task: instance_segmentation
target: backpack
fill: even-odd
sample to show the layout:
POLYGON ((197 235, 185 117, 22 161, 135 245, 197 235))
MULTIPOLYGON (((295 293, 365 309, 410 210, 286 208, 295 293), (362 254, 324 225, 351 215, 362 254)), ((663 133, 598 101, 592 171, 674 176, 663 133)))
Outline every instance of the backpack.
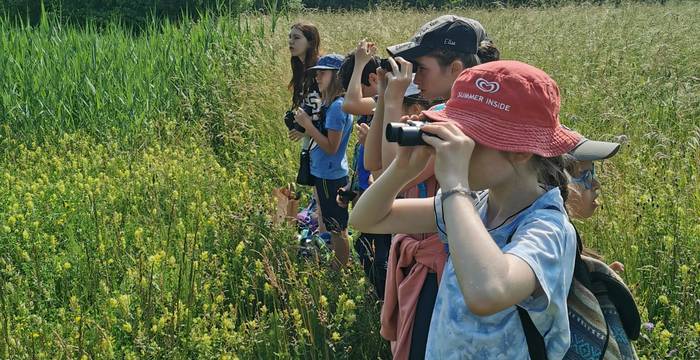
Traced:
MULTIPOLYGON (((576 360, 612 360, 616 359, 627 360, 639 359, 630 340, 636 340, 640 336, 641 321, 637 307, 629 290, 617 273, 601 261, 581 254, 583 244, 576 228, 577 245, 573 278, 567 300, 571 344, 563 359, 576 360)), ((516 306, 524 331, 531 360, 547 360, 544 339, 532 321, 527 311, 520 307, 516 306)), ((551 206, 544 209, 561 211, 558 207, 551 206)), ((511 243, 513 234, 511 234, 506 243, 511 243)))

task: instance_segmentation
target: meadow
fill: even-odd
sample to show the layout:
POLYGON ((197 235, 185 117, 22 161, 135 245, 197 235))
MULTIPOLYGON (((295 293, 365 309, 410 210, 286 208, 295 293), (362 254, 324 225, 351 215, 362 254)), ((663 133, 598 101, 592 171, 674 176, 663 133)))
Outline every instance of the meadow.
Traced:
MULTIPOLYGON (((63 27, 47 16, 37 27, 20 27, 0 19, 0 359, 110 359, 389 358, 389 346, 379 337, 379 305, 357 262, 339 275, 325 265, 297 260, 295 227, 271 225, 272 189, 294 181, 299 146, 288 141, 281 117, 290 104, 287 29, 296 20, 310 20, 319 26, 324 52, 348 53, 362 37, 386 46, 406 40, 420 25, 444 12, 385 9, 357 12, 307 12, 268 16, 203 16, 196 22, 154 24, 136 37, 113 24, 103 29, 63 27)), ((504 58, 522 60, 546 70, 559 84, 563 97, 561 121, 592 138, 625 142, 620 154, 600 166, 603 206, 592 220, 577 224, 585 242, 607 258, 625 263, 624 277, 634 294, 645 324, 636 345, 640 358, 700 359, 700 45, 700 6, 692 2, 674 2, 663 5, 578 6, 508 9, 456 9, 449 12, 481 20, 504 58)))

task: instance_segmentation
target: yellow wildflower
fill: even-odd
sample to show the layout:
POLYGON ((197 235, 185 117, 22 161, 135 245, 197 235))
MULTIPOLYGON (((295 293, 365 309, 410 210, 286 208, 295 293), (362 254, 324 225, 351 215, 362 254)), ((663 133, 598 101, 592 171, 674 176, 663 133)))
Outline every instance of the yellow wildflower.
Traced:
POLYGON ((331 340, 335 342, 337 342, 341 340, 341 336, 340 335, 338 332, 334 331, 331 336, 331 340))
POLYGON ((673 336, 673 334, 667 330, 665 328, 659 335, 662 342, 663 343, 667 344, 673 336))

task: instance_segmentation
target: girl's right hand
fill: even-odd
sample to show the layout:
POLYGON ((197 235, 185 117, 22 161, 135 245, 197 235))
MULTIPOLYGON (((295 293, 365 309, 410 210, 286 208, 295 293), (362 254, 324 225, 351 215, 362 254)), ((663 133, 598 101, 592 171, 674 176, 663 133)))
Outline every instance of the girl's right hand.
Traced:
POLYGON ((393 70, 393 72, 386 74, 387 81, 388 83, 385 94, 385 99, 388 101, 395 101, 402 102, 406 90, 410 85, 413 78, 413 74, 412 70, 413 64, 400 57, 394 58, 388 58, 393 70))

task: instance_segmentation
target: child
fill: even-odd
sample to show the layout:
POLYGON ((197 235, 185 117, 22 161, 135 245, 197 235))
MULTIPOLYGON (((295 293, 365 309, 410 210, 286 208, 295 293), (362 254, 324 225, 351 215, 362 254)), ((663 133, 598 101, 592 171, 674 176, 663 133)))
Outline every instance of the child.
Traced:
MULTIPOLYGON (((568 197, 566 201, 566 208, 571 218, 582 220, 588 219, 592 216, 599 205, 597 200, 600 189, 600 183, 596 177, 594 161, 604 160, 613 157, 619 150, 621 144, 611 142, 595 141, 583 138, 580 142, 570 153, 572 159, 567 164, 566 170, 570 177, 570 182, 568 186, 568 197)), ((624 265, 617 261, 615 261, 609 265, 614 271, 619 273, 624 271, 624 265)), ((584 247, 583 252, 587 255, 600 259, 599 255, 584 247)))
MULTIPOLYGON (((292 109, 301 108, 308 109, 311 113, 313 119, 317 121, 321 108, 321 101, 318 86, 313 76, 309 76, 307 70, 317 63, 320 53, 320 36, 317 27, 311 23, 299 22, 291 26, 288 36, 288 43, 290 54, 290 61, 292 73, 292 78, 287 86, 292 92, 292 109)), ((310 138, 293 129, 289 131, 288 137, 292 140, 297 141, 302 140, 302 150, 309 149, 310 143, 310 138)), ((320 222, 319 229, 322 233, 326 231, 324 224, 320 222)), ((319 207, 315 215, 317 219, 321 218, 320 209, 319 207)), ((313 195, 318 203, 318 197, 314 188, 313 195)))
MULTIPOLYGON (((370 172, 364 168, 364 138, 371 122, 374 109, 376 105, 375 98, 378 92, 376 70, 379 66, 379 60, 374 55, 376 51, 376 46, 363 40, 358 45, 355 51, 347 57, 340 71, 339 75, 347 89, 345 100, 342 107, 348 112, 361 116, 356 127, 359 133, 358 142, 354 161, 356 173, 353 177, 358 182, 347 185, 360 196, 370 185, 370 172)), ((384 296, 389 252, 392 234, 375 234, 361 233, 355 243, 355 248, 368 278, 374 286, 378 297, 383 300, 384 296)), ((417 87, 413 84, 406 90, 403 100, 403 114, 417 114, 429 107, 427 100, 421 98, 417 87)), ((341 206, 347 206, 339 196, 338 201, 341 206)))
POLYGON ((313 141, 311 153, 311 173, 316 179, 315 187, 319 200, 323 222, 326 228, 331 234, 331 249, 334 250, 337 262, 333 263, 334 268, 338 269, 346 265, 349 255, 349 248, 347 240, 347 230, 348 210, 337 205, 336 198, 337 190, 346 185, 348 181, 348 167, 346 153, 347 146, 352 128, 352 117, 342 110, 343 96, 344 92, 337 74, 343 59, 342 55, 332 54, 321 57, 316 66, 309 69, 316 72, 316 80, 320 89, 323 108, 321 120, 322 128, 318 130, 311 119, 302 109, 298 109, 295 119, 298 124, 305 128, 305 132, 313 141))
MULTIPOLYGON (((447 259, 443 246, 435 232, 424 233, 398 234, 394 239, 390 253, 391 262, 387 283, 387 298, 383 306, 381 334, 387 339, 396 341, 393 353, 395 359, 423 359, 430 324, 442 270, 447 259)), ((389 61, 393 68, 407 75, 413 72, 413 64, 419 64, 414 78, 422 96, 431 100, 448 99, 454 81, 463 70, 498 57, 498 51, 489 40, 482 25, 476 20, 447 15, 438 18, 424 25, 409 42, 387 48, 391 56, 401 56, 389 61)), ((384 128, 390 122, 398 118, 403 110, 400 101, 403 88, 386 87, 386 73, 379 69, 380 87, 387 88, 386 95, 380 91, 377 108, 382 117, 377 117, 370 128, 366 148, 365 164, 377 176, 389 166, 396 156, 397 144, 385 141, 384 128)), ((434 196, 438 187, 433 170, 433 162, 428 160, 423 172, 406 186, 408 190, 401 195, 407 198, 426 198, 434 196)))
MULTIPOLYGON (((401 147, 395 160, 358 202, 349 221, 356 229, 373 232, 419 233, 439 232, 449 252, 432 316, 425 357, 439 359, 528 359, 528 349, 516 306, 529 312, 534 323, 544 336, 548 358, 561 358, 569 346, 569 329, 566 300, 573 272, 576 243, 575 232, 566 215, 560 188, 567 186, 560 157, 578 144, 580 136, 560 126, 558 116, 560 102, 557 84, 543 71, 517 61, 495 61, 465 70, 454 83, 450 99, 443 110, 423 112, 434 123, 423 126, 423 139, 429 146, 401 147), (393 200, 401 189, 422 171, 430 155, 435 155, 434 170, 442 190, 433 198, 393 200), (483 191, 478 198, 474 199, 474 191, 483 191)), ((410 78, 407 74, 394 71, 388 81, 407 84, 410 78)))
MULTIPOLYGON (((370 184, 370 174, 364 167, 363 161, 365 136, 373 115, 375 104, 374 98, 377 94, 377 76, 375 71, 379 66, 379 59, 372 52, 368 51, 364 39, 354 51, 345 58, 338 75, 343 86, 346 90, 345 99, 343 103, 343 111, 359 116, 355 128, 358 133, 358 140, 354 150, 352 181, 342 188, 342 192, 355 194, 354 202, 370 184)), ((391 234, 378 234, 360 233, 355 242, 354 247, 367 277, 372 284, 379 299, 383 300, 386 275, 386 264, 391 238, 391 234)), ((339 206, 347 208, 349 204, 347 200, 339 194, 337 200, 339 206)))

